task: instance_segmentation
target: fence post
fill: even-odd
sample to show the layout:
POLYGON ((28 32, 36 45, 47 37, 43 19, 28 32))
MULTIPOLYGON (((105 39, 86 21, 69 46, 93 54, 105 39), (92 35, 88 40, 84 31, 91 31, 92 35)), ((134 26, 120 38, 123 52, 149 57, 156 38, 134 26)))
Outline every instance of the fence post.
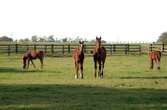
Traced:
POLYGON ((113 44, 113 52, 116 52, 116 46, 117 45, 113 44))
POLYGON ((127 51, 129 51, 127 49, 128 47, 126 43, 125 45, 125 55, 127 55, 127 51))
POLYGON ((36 50, 36 45, 34 43, 34 50, 36 50))
POLYGON ((141 55, 141 50, 142 52, 141 46, 140 44, 139 47, 139 55, 141 55))
POLYGON ((15 44, 15 48, 16 50, 15 51, 17 55, 18 52, 18 44, 15 44))
POLYGON ((164 42, 162 45, 162 52, 164 52, 164 42))
POLYGON ((63 56, 64 54, 64 46, 63 44, 62 51, 63 56))
POLYGON ((27 49, 26 51, 30 50, 29 49, 29 45, 26 45, 27 49))
POLYGON ((11 51, 10 45, 8 45, 8 56, 10 56, 10 49, 11 51))
POLYGON ((112 45, 110 45, 110 55, 112 55, 112 45))
POLYGON ((152 48, 153 44, 150 44, 149 52, 150 51, 152 51, 152 48))
POLYGON ((71 51, 70 48, 70 44, 68 44, 68 53, 72 52, 71 51))
POLYGON ((47 45, 45 45, 45 55, 47 52, 47 45))
POLYGON ((131 45, 127 44, 128 46, 128 55, 130 51, 130 46, 131 45))
POLYGON ((51 51, 53 57, 54 51, 54 45, 52 43, 51 47, 51 51))
POLYGON ((84 43, 84 53, 87 53, 86 45, 84 43))

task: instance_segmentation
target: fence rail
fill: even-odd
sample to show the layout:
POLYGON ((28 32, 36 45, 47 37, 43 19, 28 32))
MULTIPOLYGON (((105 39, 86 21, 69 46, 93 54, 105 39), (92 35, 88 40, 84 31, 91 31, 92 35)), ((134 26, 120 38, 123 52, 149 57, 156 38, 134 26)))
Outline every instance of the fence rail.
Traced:
MULTIPOLYGON (((80 45, 72 44, 0 44, 0 53, 7 53, 9 55, 14 53, 16 54, 20 54, 24 53, 27 49, 42 50, 44 50, 46 54, 46 55, 57 56, 67 56, 71 55, 71 53, 73 49, 78 47, 80 45)), ((106 48, 108 56, 109 55, 122 55, 135 54, 140 55, 141 53, 141 45, 135 44, 104 44, 103 46, 106 48)), ((91 51, 94 49, 95 45, 89 44, 85 44, 85 48, 84 48, 86 56, 87 55, 91 54, 91 51)))
POLYGON ((158 50, 162 51, 163 56, 164 55, 167 55, 167 44, 159 44, 153 43, 155 44, 150 44, 149 49, 149 51, 153 51, 158 50))

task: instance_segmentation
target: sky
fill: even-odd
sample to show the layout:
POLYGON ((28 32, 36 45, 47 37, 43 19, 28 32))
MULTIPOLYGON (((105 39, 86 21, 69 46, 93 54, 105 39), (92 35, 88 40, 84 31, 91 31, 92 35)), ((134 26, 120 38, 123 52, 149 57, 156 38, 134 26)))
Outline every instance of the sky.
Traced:
POLYGON ((94 39, 98 36, 101 36, 103 40, 110 42, 155 42, 162 33, 167 31, 167 13, 166 15, 167 7, 167 0, 0 0, 0 37, 5 35, 14 39, 29 38, 34 35, 41 36, 46 36, 53 35, 58 38, 70 37, 74 38, 78 36, 81 38, 85 38, 89 40, 94 39))

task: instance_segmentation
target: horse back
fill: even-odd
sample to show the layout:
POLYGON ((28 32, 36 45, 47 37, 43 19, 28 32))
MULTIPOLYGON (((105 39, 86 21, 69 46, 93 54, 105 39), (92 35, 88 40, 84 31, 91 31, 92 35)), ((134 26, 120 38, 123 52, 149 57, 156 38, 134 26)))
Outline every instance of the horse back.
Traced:
POLYGON ((29 50, 25 53, 24 52, 23 58, 30 58, 30 59, 43 58, 44 56, 44 51, 39 50, 41 51, 29 50))

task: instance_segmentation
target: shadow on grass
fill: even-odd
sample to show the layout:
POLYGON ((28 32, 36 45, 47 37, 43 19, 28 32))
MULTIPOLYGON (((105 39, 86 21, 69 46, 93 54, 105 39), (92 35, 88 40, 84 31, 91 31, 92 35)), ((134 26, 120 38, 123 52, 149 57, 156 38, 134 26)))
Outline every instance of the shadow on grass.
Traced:
POLYGON ((0 67, 0 73, 26 73, 30 72, 28 73, 33 72, 44 72, 44 71, 36 69, 37 70, 28 70, 24 69, 26 70, 16 68, 6 67, 0 67))
POLYGON ((121 109, 128 110, 150 110, 166 110, 167 108, 167 94, 166 90, 144 89, 128 89, 110 88, 98 87, 94 87, 79 85, 2 85, 1 83, 0 88, 0 110, 112 110, 110 109, 117 110, 123 110, 121 109))
POLYGON ((21 69, 16 68, 6 67, 0 67, 0 73, 16 73, 14 74, 19 73, 46 73, 44 72, 49 73, 62 73, 62 71, 54 70, 49 70, 41 69, 43 70, 36 68, 38 69, 31 69, 25 70, 27 69, 23 69, 19 68, 21 69))
POLYGON ((115 79, 167 79, 167 76, 152 76, 148 77, 150 76, 146 77, 137 77, 130 76, 126 77, 112 77, 115 79))

